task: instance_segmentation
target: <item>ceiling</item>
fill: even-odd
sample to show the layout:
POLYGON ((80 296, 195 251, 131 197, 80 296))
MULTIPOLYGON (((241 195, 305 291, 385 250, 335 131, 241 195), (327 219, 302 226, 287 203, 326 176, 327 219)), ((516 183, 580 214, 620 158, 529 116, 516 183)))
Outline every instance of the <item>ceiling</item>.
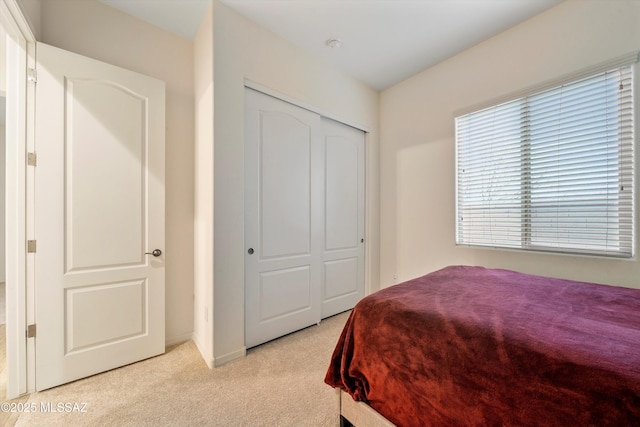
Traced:
POLYGON ((172 32, 187 39, 193 39, 212 0, 97 0, 103 3, 118 9, 126 13, 137 17, 147 22, 172 32))
MULTIPOLYGON (((253 21, 332 64, 374 88, 382 90, 520 23, 558 4, 564 0, 221 0, 224 4, 253 21), (326 42, 333 38, 342 41, 341 47, 331 49, 326 42)), ((192 39, 211 0, 99 0, 110 5, 188 38, 192 39)))

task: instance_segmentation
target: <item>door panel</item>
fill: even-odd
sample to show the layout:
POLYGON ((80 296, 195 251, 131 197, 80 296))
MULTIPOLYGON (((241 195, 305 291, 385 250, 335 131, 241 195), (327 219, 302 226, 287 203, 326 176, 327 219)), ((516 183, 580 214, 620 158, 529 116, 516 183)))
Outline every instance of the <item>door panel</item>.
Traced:
POLYGON ((345 258, 333 261, 328 261, 324 263, 324 299, 330 301, 337 298, 353 294, 358 292, 358 257, 352 258, 345 258))
POLYGON ((311 186, 310 188, 311 172, 310 156, 311 150, 310 125, 291 115, 266 111, 262 111, 260 115, 261 133, 259 175, 260 182, 261 250, 259 254, 261 259, 300 255, 309 255, 311 226, 310 220, 311 186))
POLYGON ((147 291, 146 280, 132 281, 72 288, 65 293, 65 304, 67 315, 65 324, 66 332, 66 350, 67 354, 141 335, 147 331, 145 315, 146 301, 145 295, 147 291))
POLYGON ((260 308, 261 320, 266 321, 293 314, 299 311, 311 309, 311 276, 309 266, 302 266, 293 268, 266 272, 261 274, 260 281, 261 304, 260 308))
MULTIPOLYGON (((326 231, 325 236, 325 250, 352 249, 357 249, 359 245, 359 216, 358 193, 360 181, 358 164, 360 147, 357 139, 352 140, 340 135, 336 135, 333 129, 333 134, 325 136, 326 163, 325 168, 326 231)), ((332 123, 332 128, 340 125, 332 123)))
POLYGON ((326 224, 324 230, 325 235, 323 253, 322 303, 321 314, 323 318, 345 311, 353 307, 364 295, 364 169, 364 132, 329 119, 322 118, 322 129, 326 157, 324 165, 325 185, 324 192, 326 224))
POLYGON ((248 348, 319 322, 320 318, 320 258, 323 215, 321 194, 313 190, 322 184, 322 167, 311 160, 323 155, 319 140, 320 116, 250 89, 246 89, 245 96, 246 109, 245 126, 245 244, 248 251, 245 255, 245 343, 248 348))
POLYGON ((144 166, 144 132, 148 127, 145 100, 140 96, 115 85, 96 80, 67 78, 65 95, 66 133, 64 140, 65 160, 65 219, 68 235, 65 244, 67 272, 92 268, 111 268, 122 265, 143 263, 146 224, 144 166), (100 226, 96 228, 95 219, 100 217, 100 226), (114 199, 125 203, 113 203, 114 199), (102 242, 98 247, 94 242, 102 242))
POLYGON ((41 390, 150 357, 164 352, 164 255, 157 257, 144 254, 157 248, 164 251, 164 82, 42 44, 37 44, 38 82, 36 88, 36 146, 38 161, 35 171, 35 231, 37 250, 35 255, 36 341, 36 388, 41 390))

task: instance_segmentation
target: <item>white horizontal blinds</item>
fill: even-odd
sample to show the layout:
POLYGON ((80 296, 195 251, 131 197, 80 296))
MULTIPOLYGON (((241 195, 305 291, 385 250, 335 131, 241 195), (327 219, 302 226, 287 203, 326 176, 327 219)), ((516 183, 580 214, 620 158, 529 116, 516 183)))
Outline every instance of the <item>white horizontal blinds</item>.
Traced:
POLYGON ((521 165, 522 161, 522 122, 523 100, 519 99, 460 117, 456 119, 456 133, 458 157, 458 243, 488 246, 520 247, 522 206, 523 202, 521 165))
POLYGON ((633 100, 632 67, 624 66, 523 97, 517 100, 456 118, 458 215, 457 222, 457 243, 461 244, 614 255, 630 257, 633 249, 633 100))
POLYGON ((531 239, 530 244, 534 246, 592 252, 613 253, 630 256, 632 251, 631 233, 632 209, 632 140, 631 91, 631 69, 626 67, 597 75, 531 96, 528 100, 531 155, 531 239))

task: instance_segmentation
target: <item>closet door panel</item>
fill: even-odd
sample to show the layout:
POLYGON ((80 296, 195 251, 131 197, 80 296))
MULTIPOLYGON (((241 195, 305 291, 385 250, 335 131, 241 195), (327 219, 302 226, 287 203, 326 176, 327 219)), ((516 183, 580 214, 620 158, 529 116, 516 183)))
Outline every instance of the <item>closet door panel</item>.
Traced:
POLYGON ((321 267, 319 254, 321 250, 320 241, 323 221, 322 198, 318 189, 322 187, 322 167, 316 160, 322 157, 320 134, 320 117, 316 114, 253 90, 246 88, 245 149, 245 342, 248 348, 320 322, 320 289, 321 267))
POLYGON ((326 229, 325 238, 325 250, 354 249, 358 247, 359 233, 358 225, 359 217, 358 193, 359 179, 358 159, 360 148, 357 138, 351 139, 341 135, 332 134, 325 136, 326 167, 325 174, 326 229))
POLYGON ((311 127, 293 115, 266 111, 262 111, 260 115, 260 180, 259 199, 260 207, 261 251, 259 251, 261 259, 302 255, 308 255, 310 251, 311 217, 311 156, 311 127))
POLYGON ((322 127, 325 156, 324 173, 325 178, 324 195, 325 220, 323 250, 322 304, 321 313, 322 319, 352 308, 364 295, 364 192, 365 188, 364 151, 365 146, 364 132, 329 119, 322 118, 322 127))

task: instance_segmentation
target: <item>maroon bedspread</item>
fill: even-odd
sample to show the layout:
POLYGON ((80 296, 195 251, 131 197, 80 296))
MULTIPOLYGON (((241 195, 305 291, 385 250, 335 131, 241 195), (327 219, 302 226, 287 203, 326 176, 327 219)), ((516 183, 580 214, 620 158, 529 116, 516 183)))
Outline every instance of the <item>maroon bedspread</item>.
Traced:
POLYGON ((640 426, 640 290, 541 277, 504 270, 494 270, 477 267, 454 266, 384 289, 361 300, 353 310, 335 349, 325 381, 329 385, 343 389, 357 400, 364 401, 399 426, 640 426))

